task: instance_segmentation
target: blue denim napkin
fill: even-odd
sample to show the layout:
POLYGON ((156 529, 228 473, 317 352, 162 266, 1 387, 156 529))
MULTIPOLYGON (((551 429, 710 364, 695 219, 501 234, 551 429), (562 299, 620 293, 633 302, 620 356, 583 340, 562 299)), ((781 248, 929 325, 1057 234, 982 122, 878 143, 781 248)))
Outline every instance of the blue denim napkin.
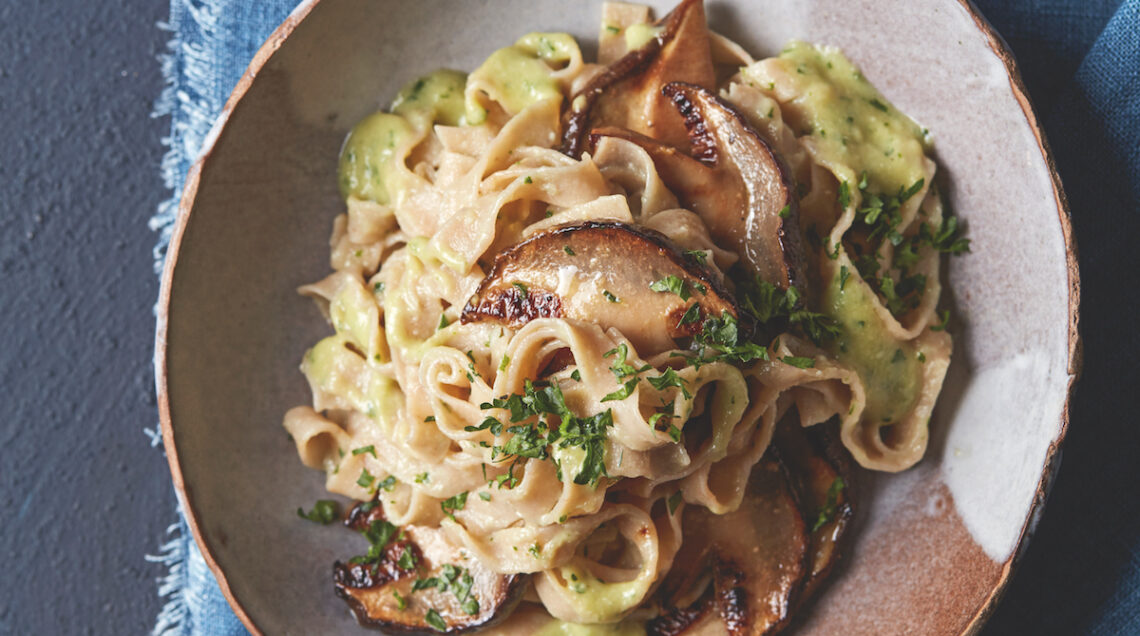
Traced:
MULTIPOLYGON (((1071 425, 1063 464, 1043 519, 1005 599, 986 628, 984 634, 1140 634, 1140 499, 1134 495, 1140 482, 1140 433, 1131 396, 1140 384, 1140 328, 1140 279, 1136 275, 1135 243, 1140 234, 1140 0, 978 0, 977 5, 1013 48, 1058 163, 1070 202, 1081 259, 1083 289, 1082 318, 1086 365, 1071 411, 1071 425)), ((173 37, 162 63, 168 85, 157 103, 156 116, 171 116, 171 133, 161 172, 173 196, 161 205, 151 224, 161 237, 155 249, 156 269, 160 269, 177 209, 177 195, 204 138, 255 51, 293 8, 295 0, 171 0, 170 21, 162 25, 173 37)), ((169 567, 158 591, 167 601, 153 632, 164 635, 227 635, 247 633, 226 603, 180 515, 157 559, 169 567)))

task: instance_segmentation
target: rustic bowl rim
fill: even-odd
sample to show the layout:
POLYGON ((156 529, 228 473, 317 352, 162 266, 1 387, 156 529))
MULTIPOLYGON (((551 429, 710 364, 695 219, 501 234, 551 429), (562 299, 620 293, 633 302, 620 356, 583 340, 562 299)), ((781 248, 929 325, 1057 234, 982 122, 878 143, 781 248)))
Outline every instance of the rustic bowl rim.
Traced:
MULTIPOLYGON (((219 565, 202 531, 198 512, 183 478, 180 458, 175 442, 169 403, 166 348, 171 290, 183 236, 193 209, 204 164, 210 159, 223 128, 261 71, 296 28, 322 0, 302 0, 257 51, 227 100, 187 175, 178 207, 178 215, 166 255, 157 307, 154 357, 158 408, 164 448, 174 485, 192 535, 206 563, 216 578, 221 592, 237 616, 252 634, 264 634, 233 593, 226 574, 219 565)), ((1061 458, 1061 446, 1068 433, 1070 403, 1082 364, 1082 351, 1079 328, 1080 283, 1076 245, 1071 223, 1071 214, 1052 152, 1037 117, 1013 53, 1009 46, 970 0, 950 0, 958 3, 971 17, 986 39, 989 47, 1003 64, 1014 96, 1021 107, 1047 167, 1058 212, 1065 249, 1068 293, 1067 362, 1068 381, 1058 434, 1048 448, 1040 480, 1013 553, 1003 564, 999 579, 962 633, 976 634, 992 614, 1007 589, 1014 569, 1023 557, 1059 467, 1061 458)))

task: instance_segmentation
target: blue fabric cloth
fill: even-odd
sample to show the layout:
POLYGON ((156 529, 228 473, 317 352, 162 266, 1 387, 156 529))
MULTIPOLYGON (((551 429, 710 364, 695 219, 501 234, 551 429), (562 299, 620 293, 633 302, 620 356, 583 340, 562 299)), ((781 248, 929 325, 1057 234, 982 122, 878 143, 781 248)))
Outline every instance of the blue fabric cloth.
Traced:
MULTIPOLYGON (((1082 273, 1082 326, 1085 366, 1072 407, 1065 457, 1044 516, 1004 599, 983 632, 988 636, 1004 634, 1140 634, 1140 499, 1133 495, 1140 480, 1140 427, 1135 426, 1134 391, 1140 383, 1140 331, 1134 324, 1140 312, 1140 289, 1132 256, 1140 229, 1140 0, 978 0, 977 5, 1013 48, 1054 152, 1070 202, 1082 273)), ((208 130, 255 51, 294 6, 293 0, 171 0, 171 45, 163 64, 169 86, 158 102, 157 115, 171 115, 170 149, 163 166, 164 177, 175 196, 208 130)), ((182 635, 226 635, 246 633, 226 603, 180 518, 158 559, 171 566, 159 589, 169 599, 154 632, 182 635)), ((176 196, 161 207, 152 224, 161 236, 154 255, 160 267, 176 207, 176 196)))

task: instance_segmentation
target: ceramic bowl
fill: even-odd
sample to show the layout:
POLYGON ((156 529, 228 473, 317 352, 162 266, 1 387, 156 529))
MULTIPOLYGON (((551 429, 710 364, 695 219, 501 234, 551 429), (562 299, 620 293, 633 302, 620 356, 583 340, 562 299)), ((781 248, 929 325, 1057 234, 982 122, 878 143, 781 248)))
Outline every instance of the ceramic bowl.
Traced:
MULTIPOLYGON (((587 50, 595 43, 600 2, 501 0, 493 2, 323 0, 303 2, 259 52, 222 113, 222 121, 189 176, 162 286, 157 342, 159 398, 167 455, 195 538, 234 609, 252 631, 276 634, 361 633, 342 602, 331 592, 330 563, 359 549, 359 537, 299 521, 294 510, 323 496, 323 476, 302 466, 280 423, 286 408, 310 401, 309 390, 297 367, 304 351, 328 330, 310 301, 296 295, 296 286, 326 276, 331 219, 343 209, 334 176, 339 145, 353 123, 389 100, 406 80, 439 67, 471 69, 495 49, 532 30, 562 30, 578 35, 587 50)), ((968 225, 972 254, 949 261, 945 298, 954 311, 955 356, 931 425, 932 441, 925 461, 903 474, 876 477, 845 564, 796 630, 804 634, 960 634, 975 631, 993 608, 1041 510, 1067 424, 1067 403, 1078 366, 1076 324, 1078 281, 1068 214, 1051 158, 1006 46, 964 0, 843 0, 710 2, 710 23, 759 57, 775 54, 787 39, 797 38, 840 46, 892 102, 934 133, 936 156, 953 209, 968 225)))

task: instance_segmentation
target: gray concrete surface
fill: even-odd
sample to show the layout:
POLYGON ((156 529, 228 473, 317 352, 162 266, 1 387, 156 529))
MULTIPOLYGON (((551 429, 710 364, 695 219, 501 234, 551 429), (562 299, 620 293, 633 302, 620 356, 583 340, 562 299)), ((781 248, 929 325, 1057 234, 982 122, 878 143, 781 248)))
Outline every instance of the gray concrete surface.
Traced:
POLYGON ((150 0, 0 2, 0 406, 0 634, 140 634, 149 631, 160 605, 153 582, 162 569, 143 560, 144 553, 155 550, 173 516, 173 498, 162 452, 151 448, 143 430, 156 422, 152 373, 153 304, 157 289, 149 252, 156 239, 145 223, 164 194, 157 168, 169 122, 148 117, 162 84, 157 58, 167 39, 154 25, 167 15, 167 3, 150 0))

